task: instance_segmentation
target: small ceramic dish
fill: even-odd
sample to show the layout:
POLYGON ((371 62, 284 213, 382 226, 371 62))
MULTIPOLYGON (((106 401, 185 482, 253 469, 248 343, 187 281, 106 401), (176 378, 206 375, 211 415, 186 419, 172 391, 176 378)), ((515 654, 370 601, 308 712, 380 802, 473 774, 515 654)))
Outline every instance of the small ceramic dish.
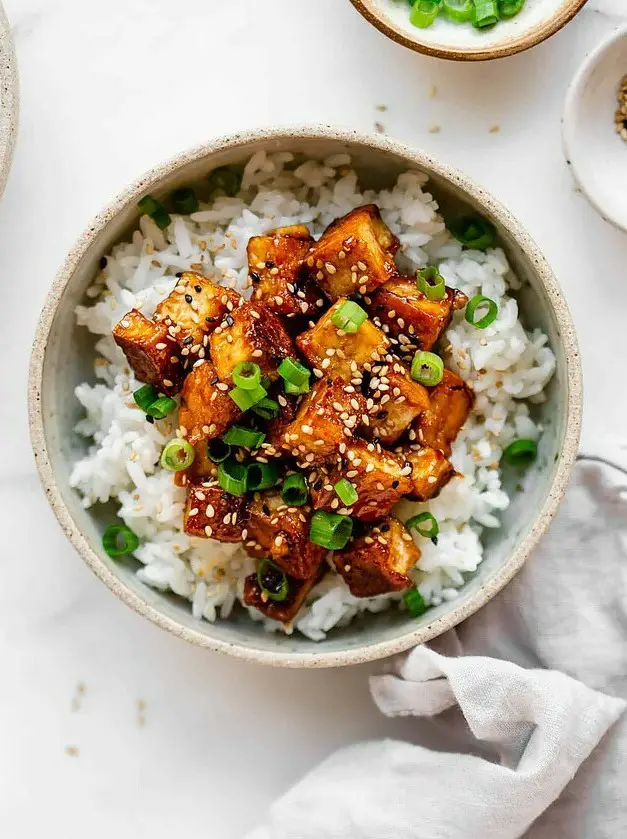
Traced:
POLYGON ((583 193, 603 218, 622 230, 627 231, 627 200, 625 188, 627 181, 627 139, 621 138, 616 130, 614 119, 617 106, 617 92, 622 78, 627 76, 627 26, 613 33, 590 54, 572 82, 567 95, 562 124, 564 151, 574 177, 583 193))
POLYGON ((439 17, 431 27, 425 29, 417 28, 410 22, 409 15, 410 8, 406 0, 351 0, 356 9, 371 23, 393 40, 413 50, 442 58, 464 61, 495 59, 521 52, 543 41, 557 32, 579 12, 588 0, 527 0, 525 7, 517 16, 509 20, 503 20, 490 29, 478 30, 468 23, 460 24, 439 17))
POLYGON ((33 446, 43 486, 65 533, 92 570, 125 602, 163 628, 195 644, 255 662, 294 667, 324 667, 363 662, 397 653, 446 631, 489 601, 517 572, 551 521, 566 487, 578 446, 581 406, 580 364, 576 338, 567 305, 550 269, 531 238, 503 206, 465 176, 426 155, 388 139, 323 128, 244 133, 186 152, 147 173, 118 197, 88 227, 69 254, 52 287, 35 336, 30 375, 29 405, 33 446), (218 166, 241 165, 258 151, 293 152, 297 160, 348 152, 363 185, 375 189, 391 186, 402 171, 416 167, 429 174, 431 191, 446 213, 475 211, 491 220, 522 286, 516 295, 524 323, 544 330, 556 357, 557 369, 536 416, 544 428, 537 461, 525 474, 525 493, 514 493, 501 528, 489 532, 484 540, 485 559, 454 601, 444 603, 415 620, 405 611, 393 609, 337 629, 319 644, 299 635, 268 634, 241 609, 227 620, 211 623, 193 618, 188 602, 147 587, 134 574, 138 563, 113 561, 100 545, 108 514, 97 507, 86 510, 68 480, 73 465, 85 452, 88 444, 73 431, 82 411, 73 391, 78 383, 93 379, 94 340, 76 324, 75 309, 96 275, 101 257, 138 226, 137 200, 148 192, 160 195, 184 184, 197 185, 218 166))
POLYGON ((18 127, 19 109, 19 93, 18 72, 11 29, 4 10, 0 3, 0 197, 3 193, 11 166, 18 127))

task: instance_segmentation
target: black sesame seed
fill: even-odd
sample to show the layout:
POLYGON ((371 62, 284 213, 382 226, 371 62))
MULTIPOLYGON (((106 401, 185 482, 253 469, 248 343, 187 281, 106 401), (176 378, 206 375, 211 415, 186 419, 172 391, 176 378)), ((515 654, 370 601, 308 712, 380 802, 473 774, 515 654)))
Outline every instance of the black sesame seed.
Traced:
POLYGON ((203 288, 199 285, 196 285, 194 288, 195 292, 197 293, 201 293, 202 289, 203 288))
POLYGON ((214 377, 210 382, 210 383, 212 386, 218 383, 219 380, 218 377, 214 377))
POLYGON ((233 326, 234 322, 234 320, 232 316, 231 315, 227 315, 225 319, 226 322, 228 326, 233 326))
POLYGON ((398 480, 394 480, 391 485, 393 489, 395 489, 399 486, 399 482, 398 480))
POLYGON ((188 336, 184 339, 183 344, 184 346, 188 346, 192 344, 193 344, 193 336, 189 335, 191 336, 188 336))
POLYGON ((270 514, 270 509, 267 504, 263 503, 262 508, 264 514, 269 516, 270 514))
POLYGON ((100 260, 99 263, 99 268, 102 270, 106 268, 107 264, 107 258, 103 256, 100 260))
POLYGON ((314 491, 318 491, 322 488, 323 484, 323 483, 322 479, 318 479, 313 486, 314 491))
POLYGON ((192 302, 192 298, 191 295, 187 294, 185 296, 185 301, 189 304, 193 303, 192 302))
POLYGON ((266 268, 271 269, 274 267, 275 267, 275 263, 273 261, 269 260, 265 263, 266 268))
POLYGON ((257 272, 251 271, 250 273, 250 277, 253 282, 260 282, 261 279, 259 274, 257 272))
POLYGON ((146 421, 150 423, 150 424, 154 424, 154 419, 152 416, 148 415, 146 415, 146 421))
POLYGON ((390 529, 390 525, 386 523, 384 523, 380 525, 380 531, 383 533, 388 532, 390 529))

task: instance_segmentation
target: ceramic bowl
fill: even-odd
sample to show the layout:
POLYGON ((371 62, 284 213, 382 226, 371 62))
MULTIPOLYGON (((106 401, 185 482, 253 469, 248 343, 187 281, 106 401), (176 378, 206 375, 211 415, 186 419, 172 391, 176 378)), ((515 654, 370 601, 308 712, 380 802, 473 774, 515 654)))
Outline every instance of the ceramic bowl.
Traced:
POLYGON ((457 624, 492 598, 517 572, 552 519, 564 491, 577 450, 581 405, 580 363, 576 339, 566 303, 549 266, 527 233, 502 205, 465 176, 428 156, 388 139, 323 128, 244 133, 186 152, 145 174, 93 220, 69 254, 52 287, 37 329, 31 363, 29 400, 33 446, 43 487, 66 535, 93 571, 125 602, 163 628, 195 644, 252 661, 294 667, 338 666, 384 657, 430 639, 457 624), (100 549, 105 516, 100 509, 85 510, 69 484, 70 467, 86 448, 72 429, 82 413, 73 391, 79 382, 93 379, 93 342, 85 329, 75 326, 74 310, 98 271, 99 259, 138 225, 137 199, 148 191, 158 196, 184 184, 195 184, 217 166, 242 163, 258 150, 294 152, 297 156, 323 157, 348 150, 363 182, 376 190, 392 184, 399 173, 414 166, 429 174, 432 189, 445 214, 463 209, 476 211, 492 220, 513 267, 523 283, 518 297, 525 324, 545 330, 557 358, 557 372, 549 387, 547 401, 537 407, 545 428, 536 465, 526 473, 525 494, 517 493, 500 529, 490 532, 485 541, 485 560, 456 600, 433 609, 417 620, 396 609, 355 621, 351 626, 331 632, 325 641, 318 644, 298 635, 268 634, 241 609, 231 620, 212 623, 193 619, 189 603, 146 587, 134 576, 134 564, 113 561, 100 549))
POLYGON ((441 15, 430 28, 423 29, 417 28, 409 21, 409 4, 404 0, 351 0, 356 9, 371 23, 391 39, 413 50, 442 58, 465 61, 495 59, 521 52, 541 42, 558 31, 581 10, 587 0, 527 0, 525 7, 515 18, 500 21, 495 27, 485 30, 477 30, 472 25, 453 23, 441 15))
POLYGON ((2 5, 0 3, 0 197, 4 190, 12 161, 18 127, 19 109, 19 89, 17 63, 15 55, 11 28, 2 5))
POLYGON ((571 84, 567 95, 562 123, 564 151, 574 177, 585 196, 603 217, 620 229, 627 231, 627 203, 625 189, 627 182, 627 142, 617 134, 613 118, 617 107, 617 91, 621 78, 627 74, 627 27, 623 27, 613 33, 588 56, 571 84))

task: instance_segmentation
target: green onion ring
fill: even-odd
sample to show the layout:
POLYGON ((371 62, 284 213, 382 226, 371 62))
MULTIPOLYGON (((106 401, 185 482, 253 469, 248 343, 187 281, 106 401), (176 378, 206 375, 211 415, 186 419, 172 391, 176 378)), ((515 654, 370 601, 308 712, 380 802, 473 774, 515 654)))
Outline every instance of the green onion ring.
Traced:
POLYGON ((313 514, 310 526, 309 541, 331 550, 340 550, 345 547, 351 536, 353 528, 353 520, 348 516, 318 510, 313 514))
POLYGON ((537 459, 537 442, 527 439, 521 439, 514 441, 508 445, 503 454, 504 460, 511 466, 519 468, 526 468, 537 459))
POLYGON ((343 478, 334 485, 335 492, 346 507, 350 507, 356 503, 359 497, 355 488, 351 482, 345 478, 343 478))
POLYGON ((486 28, 495 25, 499 19, 499 14, 496 0, 475 0, 475 4, 472 19, 472 23, 475 28, 486 28))
POLYGON ((102 544, 105 551, 110 557, 115 558, 132 553, 139 547, 139 538, 130 528, 125 525, 111 525, 106 528, 102 538, 102 544))
POLYGON ((270 600, 278 602, 286 600, 289 593, 289 584, 285 573, 276 565, 268 559, 262 559, 259 563, 257 570, 257 581, 262 591, 270 600))
POLYGON ((183 187, 173 192, 170 197, 174 211, 182 215, 188 215, 197 211, 199 206, 198 200, 193 189, 189 187, 183 187))
POLYGON ((499 13, 502 18, 510 18, 516 16, 521 11, 525 4, 525 0, 498 0, 498 9, 499 13))
POLYGON ((144 412, 158 399, 158 392, 154 386, 147 384, 134 391, 133 396, 136 403, 144 412))
POLYGON ((290 506, 302 506, 307 502, 308 496, 308 487, 305 477, 299 473, 286 476, 281 489, 281 496, 283 501, 290 506))
POLYGON ((465 312, 465 318, 468 323, 479 329, 484 329, 491 325, 496 319, 498 315, 498 307, 495 301, 487 297, 481 295, 477 295, 468 302, 465 312), (475 315, 478 309, 484 308, 487 307, 487 311, 485 315, 477 320, 475 320, 475 315))
POLYGON ((286 382, 296 386, 308 385, 311 373, 309 369, 293 358, 289 357, 282 360, 278 368, 278 373, 286 382))
POLYGON ((441 358, 435 354, 427 351, 417 351, 414 356, 411 367, 411 375, 412 379, 426 386, 435 386, 443 379, 444 364, 441 358))
POLYGON ((267 392, 261 385, 257 385, 256 387, 250 390, 244 389, 236 386, 233 390, 229 391, 229 396, 241 410, 245 412, 267 397, 267 392))
POLYGON ((474 5, 473 0, 443 0, 442 6, 444 11, 450 19, 459 22, 467 22, 472 20, 473 11, 474 5))
POLYGON ((218 470, 218 481, 221 487, 228 493, 235 496, 240 496, 244 495, 247 489, 247 478, 248 470, 246 466, 231 458, 219 463, 218 470))
POLYGON ((403 601, 410 615, 415 618, 420 616, 426 612, 427 607, 423 598, 418 589, 413 588, 406 591, 403 595, 403 601))
POLYGON ((280 409, 278 402, 270 398, 265 397, 252 407, 253 412, 266 420, 273 420, 279 415, 280 409))
POLYGON ((231 447, 220 438, 214 438, 214 439, 207 441, 207 455, 211 461, 218 464, 226 460, 231 454, 231 447))
POLYGON ((346 300, 331 314, 331 321, 335 327, 349 334, 353 334, 357 332, 368 317, 367 313, 357 304, 352 301, 346 300))
POLYGON ((440 4, 435 0, 416 0, 413 5, 410 14, 410 22, 415 26, 419 28, 427 28, 432 25, 439 13, 440 9, 440 4))
POLYGON ((158 420, 163 419, 169 414, 176 409, 177 405, 176 400, 166 396, 157 398, 146 410, 146 414, 158 420))
POLYGON ((143 214, 147 215, 162 229, 167 228, 171 222, 171 218, 163 206, 151 195, 145 195, 138 203, 138 207, 143 214))
POLYGON ((463 216, 449 223, 448 227, 452 235, 466 247, 471 249, 484 251, 495 243, 496 239, 496 228, 487 220, 477 215, 473 216, 463 216))
POLYGON ((263 443, 266 437, 265 433, 257 430, 236 425, 232 425, 223 436, 224 442, 235 447, 242 447, 253 450, 258 449, 263 443))
POLYGON ((405 522, 405 526, 408 530, 415 529, 419 534, 425 538, 429 538, 435 544, 437 544, 437 538, 439 534, 439 525, 437 519, 429 512, 423 512, 412 517, 405 522), (428 526, 424 525, 428 522, 428 526))
POLYGON ((181 471, 190 467, 194 461, 196 453, 194 447, 186 440, 177 438, 169 441, 164 448, 161 455, 160 462, 161 467, 171 471, 181 471))
POLYGON ((236 365, 232 372, 233 383, 238 387, 245 390, 252 390, 259 386, 261 381, 261 369, 259 365, 253 362, 245 361, 236 365))
POLYGON ((271 488, 277 484, 279 477, 278 469, 275 463, 265 463, 253 462, 248 467, 246 483, 246 489, 249 491, 258 491, 271 488))
POLYGON ((220 167, 211 172, 208 178, 209 183, 212 190, 222 189, 227 196, 232 197, 238 193, 241 187, 242 178, 240 174, 231 167, 220 167))
POLYGON ((440 300, 446 297, 446 285, 444 279, 435 266, 429 266, 417 272, 417 284, 419 289, 429 300, 434 301, 440 300))

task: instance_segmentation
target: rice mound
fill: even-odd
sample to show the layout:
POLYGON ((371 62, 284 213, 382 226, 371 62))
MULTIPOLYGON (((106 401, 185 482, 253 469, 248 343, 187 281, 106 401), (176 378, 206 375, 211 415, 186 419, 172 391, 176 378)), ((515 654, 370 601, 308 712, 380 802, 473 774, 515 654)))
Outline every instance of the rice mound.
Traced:
MULTIPOLYGON (((411 170, 400 175, 392 190, 361 190, 348 153, 293 166, 293 154, 258 152, 244 168, 241 192, 235 197, 220 196, 190 216, 175 216, 166 232, 144 215, 130 242, 115 246, 87 294, 90 303, 76 307, 77 322, 98 337, 94 364, 97 383, 78 385, 75 393, 86 413, 75 429, 91 443, 87 454, 75 464, 70 480, 86 507, 116 499, 120 517, 142 540, 134 556, 143 564, 136 573, 143 582, 162 591, 169 590, 191 601, 193 616, 211 621, 227 617, 242 595, 244 579, 255 567, 241 546, 190 537, 182 530, 185 490, 174 486, 171 473, 158 466, 162 448, 173 436, 177 424, 169 419, 149 425, 131 395, 140 386, 110 334, 113 326, 132 307, 151 317, 158 302, 174 288, 177 271, 197 270, 247 295, 249 286, 246 252, 248 239, 282 225, 307 224, 316 237, 336 218, 365 203, 377 203, 388 226, 400 238, 399 267, 408 273, 435 261, 448 284, 471 297, 481 293, 498 303, 498 319, 483 331, 466 323, 463 312, 456 313, 443 341, 445 364, 474 386, 476 406, 453 446, 452 464, 463 475, 446 486, 439 497, 423 505, 403 500, 398 509, 401 518, 428 508, 439 521, 440 533, 437 546, 417 535, 422 557, 413 573, 419 589, 429 606, 455 598, 467 574, 474 572, 482 559, 481 530, 500 526, 498 515, 510 502, 501 485, 499 461, 504 448, 515 438, 537 439, 542 431, 529 415, 529 402, 543 401, 542 391, 555 371, 555 359, 545 335, 537 329, 527 333, 519 321, 517 303, 507 292, 519 286, 500 247, 481 252, 462 249, 446 230, 423 173, 411 170)), ((333 626, 345 625, 360 611, 382 611, 401 599, 398 593, 363 599, 353 597, 339 575, 327 574, 314 590, 292 626, 286 627, 249 608, 252 619, 263 621, 266 629, 292 632, 294 628, 313 640, 322 640, 333 626)))

